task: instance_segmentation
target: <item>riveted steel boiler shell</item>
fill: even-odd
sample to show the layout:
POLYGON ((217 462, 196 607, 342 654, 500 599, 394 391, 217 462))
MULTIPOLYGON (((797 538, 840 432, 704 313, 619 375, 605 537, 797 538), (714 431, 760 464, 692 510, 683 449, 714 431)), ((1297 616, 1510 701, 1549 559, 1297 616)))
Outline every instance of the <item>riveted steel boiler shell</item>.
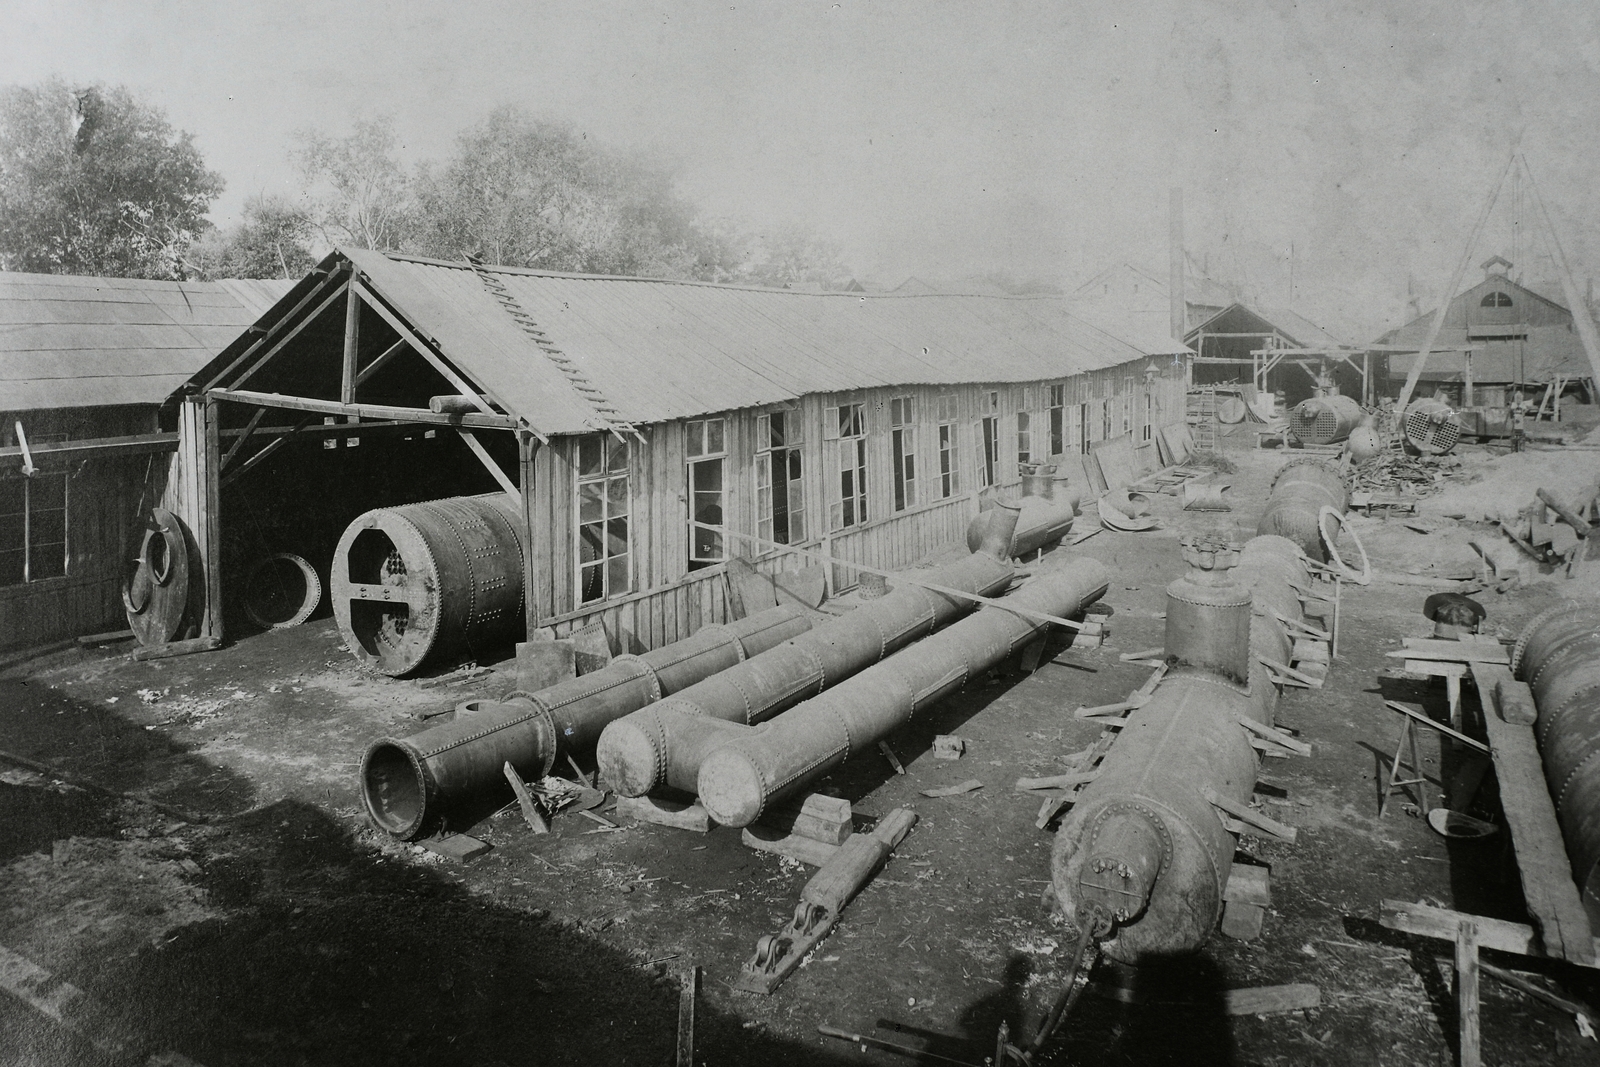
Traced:
POLYGON ((690 637, 639 656, 619 656, 604 668, 532 693, 516 693, 499 702, 483 702, 457 719, 403 738, 383 737, 368 745, 360 771, 363 800, 373 823, 394 836, 410 839, 435 828, 449 804, 475 794, 508 789, 502 768, 508 761, 525 779, 539 779, 550 772, 560 752, 581 754, 591 746, 607 723, 752 655, 756 656, 805 631, 811 625, 803 613, 789 607, 775 607, 731 623, 703 628, 690 637))
POLYGON ((355 658, 390 676, 406 675, 426 663, 475 648, 514 640, 523 630, 523 572, 525 555, 519 510, 506 493, 450 498, 366 512, 350 524, 336 546, 330 577, 331 597, 337 624, 355 658))
MULTIPOLYGON (((1047 623, 994 605, 985 608, 747 732, 742 737, 709 753, 701 764, 695 790, 712 818, 726 826, 744 826, 754 822, 771 803, 793 793, 908 721, 912 716, 1005 660, 1040 634, 1047 623)), ((1109 570, 1099 561, 1083 557, 1042 572, 1004 598, 1006 603, 1054 615, 1071 616, 1101 598, 1109 586, 1109 570)))
POLYGON ((1273 482, 1266 507, 1258 524, 1258 534, 1274 534, 1288 538, 1310 557, 1324 563, 1327 555, 1318 527, 1321 507, 1330 506, 1342 515, 1348 506, 1348 495, 1342 475, 1335 466, 1315 459, 1294 459, 1282 468, 1273 482))
MULTIPOLYGON (((691 792, 697 788, 699 763, 734 734, 706 720, 752 725, 772 717, 875 664, 976 606, 972 601, 904 583, 884 597, 866 602, 847 615, 827 622, 785 644, 607 725, 596 748, 597 760, 604 777, 621 796, 641 796, 663 785, 691 792)), ((986 553, 975 554, 921 575, 930 583, 989 597, 1003 591, 1013 576, 1013 566, 986 553)), ((996 508, 1008 523, 1014 509, 996 508)))
POLYGON ((1144 706, 1131 713, 1093 782, 1086 786, 1058 833, 1052 854, 1052 878, 1058 900, 1068 918, 1079 922, 1087 891, 1084 881, 1095 877, 1084 861, 1096 851, 1095 831, 1108 811, 1140 811, 1155 825, 1163 852, 1146 908, 1118 924, 1114 937, 1103 945, 1104 952, 1121 962, 1136 963, 1146 955, 1191 952, 1216 928, 1236 843, 1204 795, 1205 788, 1239 803, 1247 803, 1258 771, 1257 754, 1237 720, 1241 715, 1259 720, 1264 713, 1261 700, 1242 687, 1205 672, 1182 670, 1168 676, 1144 706))
POLYGON ((1600 923, 1600 605, 1575 603, 1556 606, 1533 619, 1519 638, 1513 658, 1515 669, 1532 688, 1538 713, 1536 729, 1547 781, 1577 883, 1592 923, 1600 923))
POLYGON ((1250 632, 1252 612, 1252 595, 1250 589, 1231 580, 1219 585, 1202 584, 1185 575, 1167 586, 1167 614, 1165 628, 1165 655, 1181 664, 1213 671, 1242 684, 1248 680, 1250 661, 1250 632))
POLYGON ((1352 398, 1342 395, 1330 395, 1306 399, 1294 407, 1290 415, 1290 432, 1303 443, 1313 445, 1329 445, 1345 440, 1361 422, 1363 414, 1359 404, 1352 398))

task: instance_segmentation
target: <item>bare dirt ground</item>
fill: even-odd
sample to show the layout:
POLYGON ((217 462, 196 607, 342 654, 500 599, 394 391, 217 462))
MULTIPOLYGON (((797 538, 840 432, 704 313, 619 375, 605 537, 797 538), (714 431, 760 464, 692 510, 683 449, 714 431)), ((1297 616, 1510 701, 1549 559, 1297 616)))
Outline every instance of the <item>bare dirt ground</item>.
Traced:
MULTIPOLYGON (((0 997, 0 1063, 51 1065, 133 1062, 171 1050, 202 1064, 664 1064, 673 1061, 678 968, 691 959, 704 967, 696 1059, 705 1064, 903 1062, 902 1058, 817 1036, 818 1023, 895 1040, 975 1065, 990 1057, 998 1023, 1029 1035, 1059 986, 1070 935, 1042 906, 1051 836, 1033 826, 1040 799, 1013 791, 1017 777, 1050 772, 1099 733, 1071 710, 1122 698, 1149 674, 1117 654, 1161 644, 1164 585, 1179 574, 1178 530, 1207 522, 1158 497, 1159 531, 1099 534, 1074 550, 1112 565, 1112 641, 1102 650, 1065 649, 1031 676, 1006 673, 957 695, 891 740, 909 772, 899 777, 875 751, 858 755, 824 783, 867 820, 908 805, 922 820, 808 963, 770 998, 733 992, 729 985, 759 936, 786 924, 809 868, 743 847, 735 830, 702 835, 626 822, 616 833, 569 814, 538 838, 509 812, 460 828, 494 845, 487 856, 462 866, 372 831, 360 810, 355 768, 369 739, 423 728, 416 714, 509 688, 508 675, 430 690, 358 669, 327 617, 290 632, 251 635, 214 654, 139 664, 115 648, 35 660, 0 677, 0 749, 57 770, 52 776, 0 757, 0 946, 50 971, 43 997, 71 982, 97 1010, 62 1014, 75 1031, 10 997, 0 997), (931 758, 936 733, 968 739, 960 762, 931 758), (983 790, 932 800, 919 791, 974 777, 983 790)), ((1314 746, 1312 757, 1266 761, 1265 811, 1301 830, 1295 846, 1245 837, 1241 849, 1271 865, 1273 906, 1259 941, 1212 939, 1198 955, 1146 967, 1139 1007, 1085 996, 1042 1063, 1445 1064, 1454 1063, 1456 1020, 1444 943, 1398 935, 1377 924, 1382 899, 1415 900, 1523 922, 1516 871, 1503 832, 1481 842, 1446 841, 1396 799, 1377 817, 1379 761, 1391 754, 1399 725, 1381 697, 1421 700, 1442 719, 1443 685, 1379 680, 1401 638, 1432 632, 1419 610, 1427 588, 1382 582, 1345 591, 1340 655, 1323 691, 1289 690, 1279 720, 1314 746), (1219 1010, 1221 989, 1292 982, 1319 986, 1321 1008, 1231 1019, 1219 1010)), ((1600 1064, 1600 1050, 1563 1013, 1485 978, 1482 1017, 1485 1063, 1600 1064)), ((1421 569, 1466 534, 1422 534, 1376 520, 1358 525, 1388 573, 1421 569)), ((1229 520, 1252 532, 1281 453, 1241 452, 1229 520)), ((1506 635, 1564 590, 1549 577, 1506 595, 1483 593, 1491 629, 1506 635)), ((1595 984, 1574 971, 1489 953, 1502 966, 1546 972, 1594 1003, 1595 984)), ((1429 773, 1447 777, 1456 756, 1423 738, 1429 773)), ((1492 785, 1477 810, 1493 815, 1492 785)))

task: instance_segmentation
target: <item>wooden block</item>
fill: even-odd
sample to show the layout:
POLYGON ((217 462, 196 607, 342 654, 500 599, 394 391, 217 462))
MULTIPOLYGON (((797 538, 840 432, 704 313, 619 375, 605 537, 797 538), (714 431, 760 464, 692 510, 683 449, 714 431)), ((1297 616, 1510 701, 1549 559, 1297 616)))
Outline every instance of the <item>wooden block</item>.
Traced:
POLYGON ((846 799, 813 793, 776 806, 762 815, 761 823, 782 834, 794 834, 832 845, 841 845, 853 832, 851 803, 846 799))
POLYGON ((1225 936, 1237 940, 1248 941, 1260 937, 1263 929, 1265 909, 1260 906, 1241 901, 1225 901, 1220 929, 1225 936))
POLYGON ((218 650, 222 644, 221 638, 208 636, 156 645, 141 647, 130 654, 132 659, 138 661, 147 661, 218 650))
POLYGON ((936 759, 947 760, 959 760, 965 751, 965 740, 953 735, 936 735, 933 740, 933 754, 936 759))
POLYGON ((1224 1011, 1228 1015, 1264 1014, 1320 1007, 1320 992, 1317 986, 1309 984, 1289 984, 1283 985, 1224 990, 1224 1011))
POLYGON ((1326 664, 1330 661, 1329 646, 1327 642, 1308 638, 1296 638, 1293 645, 1292 660, 1299 669, 1304 670, 1307 663, 1317 663, 1326 664))
POLYGON ((463 863, 482 855, 491 850, 492 846, 485 842, 465 834, 453 834, 447 836, 427 838, 417 842, 421 846, 438 855, 463 863))
POLYGON ((983 785, 980 781, 973 779, 955 785, 930 789, 921 791, 922 795, 931 798, 942 798, 960 795, 982 789, 983 785))
POLYGON ((794 834, 782 834, 757 824, 742 831, 741 840, 748 847, 781 855, 818 867, 828 862, 841 846, 825 844, 813 839, 794 834))
POLYGON ((1269 878, 1269 869, 1265 867, 1238 863, 1232 863, 1230 871, 1230 876, 1222 897, 1226 901, 1236 901, 1264 908, 1271 905, 1269 878))
POLYGON ((692 803, 646 796, 642 797, 618 797, 615 809, 615 815, 642 822, 706 834, 711 828, 711 820, 703 806, 697 800, 692 803))
POLYGON ((1325 661, 1311 661, 1297 664, 1295 670, 1302 675, 1320 685, 1326 678, 1330 669, 1329 663, 1325 661))
MULTIPOLYGON (((1592 933, 1571 869, 1531 727, 1507 722, 1498 714, 1484 714, 1483 719, 1500 789, 1502 806, 1512 838, 1528 910, 1537 921, 1547 954, 1589 966, 1596 965, 1592 933)), ((1507 666, 1475 662, 1471 668, 1480 694, 1497 691, 1501 683, 1513 681, 1507 666)))
POLYGON ((1502 720, 1515 725, 1531 726, 1536 723, 1538 714, 1531 689, 1527 684, 1510 677, 1497 680, 1494 691, 1496 703, 1502 720))

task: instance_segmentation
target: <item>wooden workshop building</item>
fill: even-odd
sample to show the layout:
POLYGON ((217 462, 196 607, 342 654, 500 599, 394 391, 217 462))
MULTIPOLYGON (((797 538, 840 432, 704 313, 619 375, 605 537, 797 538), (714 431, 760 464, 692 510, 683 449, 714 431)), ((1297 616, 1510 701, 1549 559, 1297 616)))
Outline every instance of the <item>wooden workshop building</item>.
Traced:
POLYGON ((180 399, 183 445, 174 460, 175 506, 203 545, 210 591, 208 632, 221 633, 224 580, 267 552, 296 551, 325 572, 344 526, 365 510, 447 496, 504 491, 516 497, 533 547, 525 586, 528 623, 562 635, 599 619, 617 651, 657 647, 728 616, 724 561, 742 555, 767 572, 804 565, 785 550, 794 546, 884 568, 900 568, 962 535, 983 491, 1016 492, 1020 463, 1079 456, 1094 442, 1126 435, 1153 467, 1155 428, 1183 420, 1187 348, 1176 342, 1134 344, 1073 317, 1059 297, 798 292, 649 279, 566 275, 342 249, 332 254, 186 386, 180 399))
POLYGON ((161 432, 159 409, 168 396, 288 289, 289 282, 235 281, 212 283, 123 279, 0 272, 0 652, 36 647, 119 626, 123 611, 119 589, 134 522, 159 497, 178 434, 161 432))

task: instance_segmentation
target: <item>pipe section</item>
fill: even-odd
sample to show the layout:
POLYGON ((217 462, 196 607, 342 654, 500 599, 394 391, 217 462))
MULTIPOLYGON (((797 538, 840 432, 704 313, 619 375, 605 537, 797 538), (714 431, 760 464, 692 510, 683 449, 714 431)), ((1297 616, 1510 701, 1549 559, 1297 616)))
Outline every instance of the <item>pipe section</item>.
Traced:
POLYGON ((1280 536, 1252 538, 1238 553, 1239 566, 1226 572, 1232 546, 1185 545, 1192 566, 1205 571, 1205 552, 1213 551, 1211 572, 1202 583, 1192 574, 1169 585, 1168 616, 1177 610, 1186 623, 1169 629, 1168 656, 1179 661, 1143 706, 1131 712, 1093 781, 1083 789, 1057 836, 1052 857, 1052 881, 1067 918, 1108 934, 1102 948, 1119 962, 1136 963, 1142 956, 1194 951, 1218 924, 1236 840, 1222 825, 1206 793, 1246 804, 1258 775, 1258 757, 1240 718, 1271 726, 1279 696, 1259 658, 1286 661, 1291 634, 1279 617, 1301 619, 1293 586, 1309 579, 1297 547, 1280 536), (1196 586, 1210 591, 1197 608, 1188 605, 1196 586), (1212 620, 1215 632, 1206 632, 1196 623, 1212 620))
MULTIPOLYGON (((724 825, 745 826, 757 820, 770 804, 800 790, 861 749, 890 734, 923 709, 996 666, 1047 628, 1047 623, 994 606, 986 606, 973 615, 925 639, 768 722, 742 731, 742 736, 709 753, 701 764, 696 791, 711 817, 724 825)), ((1110 572, 1101 562, 1083 557, 1041 574, 1003 599, 1008 603, 1057 616, 1071 616, 1099 599, 1107 590, 1110 572)))
POLYGON ((1299 458, 1290 461, 1279 471, 1272 484, 1266 508, 1258 524, 1258 534, 1280 535, 1295 543, 1307 556, 1320 562, 1326 562, 1328 556, 1317 524, 1322 506, 1331 506, 1342 516, 1348 506, 1348 494, 1343 476, 1335 465, 1313 458, 1299 458))
MULTIPOLYGON (((750 726, 773 717, 891 655, 978 606, 974 602, 903 583, 892 592, 713 677, 607 725, 595 750, 602 777, 622 796, 642 796, 663 786, 693 793, 704 756, 737 735, 727 724, 750 726)), ((991 597, 1004 590, 1013 577, 1013 567, 1004 556, 1019 509, 1003 504, 995 509, 978 553, 925 575, 929 583, 991 597)))
MULTIPOLYGON (((1021 494, 1015 505, 1019 510, 1014 535, 1008 551, 1011 557, 1023 557, 1059 540, 1069 532, 1078 513, 1080 495, 1064 475, 1058 475, 1053 464, 1029 464, 1022 467, 1021 494)), ((980 507, 980 512, 968 525, 966 539, 969 549, 975 552, 996 515, 992 502, 985 501, 980 507)))
POLYGON ((559 754, 580 754, 592 747, 607 722, 690 686, 749 657, 759 655, 810 629, 809 619, 795 608, 775 607, 732 623, 704 627, 688 638, 641 655, 621 655, 604 668, 532 693, 513 693, 500 702, 484 702, 450 722, 404 738, 381 738, 369 744, 360 770, 363 799, 372 822, 390 834, 408 841, 438 826, 449 803, 482 791, 507 788, 501 767, 508 761, 526 778, 540 778, 549 773, 559 754))
POLYGON ((1513 668, 1532 690, 1538 714, 1535 729, 1548 785, 1574 874, 1590 923, 1600 925, 1600 604, 1567 602, 1545 611, 1531 621, 1520 636, 1513 654, 1513 668))
POLYGON ((503 492, 479 496, 450 498, 366 512, 351 523, 336 545, 330 576, 330 592, 335 618, 346 644, 358 660, 392 677, 411 673, 430 661, 492 642, 513 640, 523 629, 523 572, 526 550, 521 537, 521 519, 515 502, 503 492))

